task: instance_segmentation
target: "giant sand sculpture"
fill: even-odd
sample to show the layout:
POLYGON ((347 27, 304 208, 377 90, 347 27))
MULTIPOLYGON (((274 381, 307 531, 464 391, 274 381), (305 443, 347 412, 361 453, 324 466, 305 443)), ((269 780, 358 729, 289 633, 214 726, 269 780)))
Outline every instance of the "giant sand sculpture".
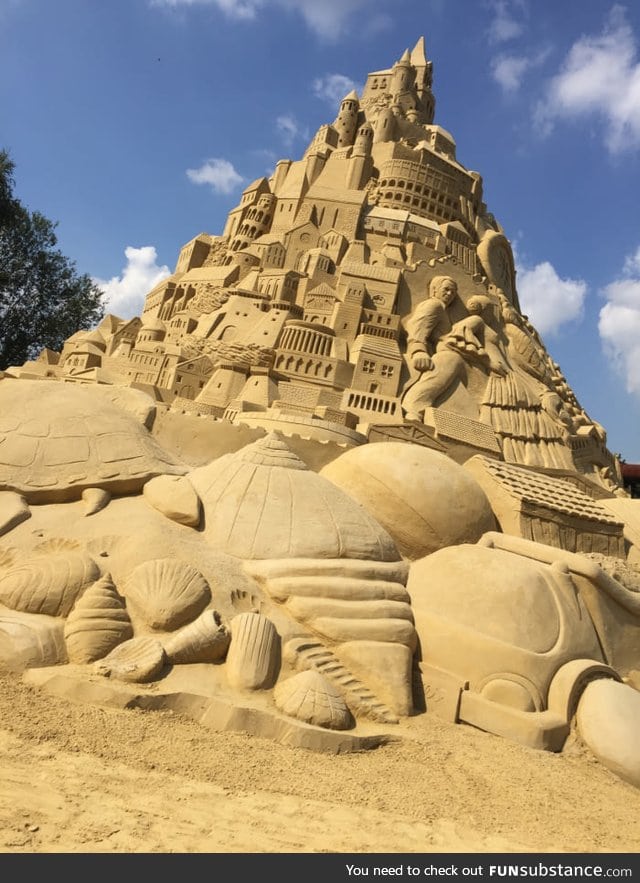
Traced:
POLYGON ((369 74, 361 96, 352 92, 343 99, 333 122, 320 127, 301 159, 278 161, 273 174, 248 185, 220 235, 200 234, 181 249, 175 272, 148 293, 142 315, 127 321, 110 314, 92 331, 78 331, 61 348, 3 372, 0 387, 0 660, 33 685, 76 700, 181 711, 214 728, 243 730, 319 751, 350 751, 381 744, 410 721, 433 714, 544 750, 561 752, 573 730, 614 773, 640 787, 640 502, 627 497, 603 428, 587 415, 519 304, 510 240, 484 203, 482 177, 459 163, 453 136, 435 123, 431 65, 421 39, 390 68, 369 74))

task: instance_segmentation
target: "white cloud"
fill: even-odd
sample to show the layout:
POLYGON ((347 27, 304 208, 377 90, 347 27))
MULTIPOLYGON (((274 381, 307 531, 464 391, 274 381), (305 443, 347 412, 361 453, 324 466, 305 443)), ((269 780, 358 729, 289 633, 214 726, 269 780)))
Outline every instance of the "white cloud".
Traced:
POLYGON ((314 95, 319 98, 328 102, 333 105, 339 104, 343 98, 355 89, 360 94, 361 88, 350 78, 344 75, 335 73, 326 75, 313 81, 312 87, 314 95))
POLYGON ((529 60, 524 57, 516 56, 498 56, 492 63, 492 73, 493 77, 506 92, 516 92, 519 88, 523 77, 530 64, 529 60))
POLYGON ((297 138, 303 139, 308 138, 308 131, 300 126, 293 115, 289 114, 284 114, 277 117, 276 122, 276 127, 280 134, 284 143, 290 147, 297 138))
POLYGON ((171 273, 166 265, 158 266, 156 249, 152 245, 138 248, 129 246, 124 250, 127 262, 120 276, 114 276, 108 281, 94 278, 93 282, 105 292, 105 311, 124 319, 129 319, 141 314, 146 296, 155 286, 171 273))
POLYGON ((541 335, 556 333, 562 325, 581 319, 588 285, 582 280, 564 279, 559 276, 552 264, 547 261, 542 262, 531 268, 520 265, 516 255, 517 287, 522 312, 526 315, 541 335))
POLYGON ((193 183, 210 185, 214 193, 221 194, 229 194, 244 182, 244 178, 238 174, 234 167, 227 159, 213 158, 206 161, 198 169, 187 169, 186 174, 193 183))
POLYGON ((617 153, 640 146, 640 64, 637 59, 637 48, 634 33, 626 20, 624 7, 615 4, 601 34, 594 36, 582 36, 571 48, 558 74, 551 80, 545 100, 540 103, 536 111, 536 120, 539 128, 548 135, 557 119, 594 116, 603 120, 603 135, 606 146, 611 153, 617 153))
POLYGON ((381 13, 368 16, 361 26, 361 35, 367 38, 373 38, 377 35, 385 31, 389 31, 394 27, 395 21, 392 15, 385 13, 381 13))
POLYGON ((526 11, 526 6, 522 0, 490 0, 487 4, 492 11, 494 16, 487 31, 489 39, 492 43, 502 43, 518 37, 523 31, 523 24, 515 18, 513 13, 518 11, 522 13, 526 11))
POLYGON ((349 21, 354 12, 365 6, 374 6, 372 0, 276 0, 277 4, 300 13, 304 19, 308 27, 319 37, 326 40, 333 41, 344 35, 347 29, 349 21))
POLYGON ((531 69, 540 66, 548 56, 548 50, 545 49, 532 56, 500 54, 491 62, 492 76, 505 92, 515 93, 520 87, 525 74, 531 69))
MULTIPOLYGON (((175 9, 200 5, 207 5, 216 7, 224 14, 231 18, 243 20, 254 20, 261 9, 271 6, 276 6, 301 15, 308 27, 320 38, 331 41, 338 39, 346 33, 350 19, 356 11, 365 6, 376 5, 379 0, 315 0, 149 0, 150 6, 175 9)), ((369 15, 365 27, 374 23, 377 29, 388 25, 389 17, 382 15, 369 15)))
POLYGON ((605 353, 610 357, 619 373, 625 380, 627 392, 640 395, 640 246, 635 253, 626 259, 621 277, 605 287, 603 293, 608 303, 600 310, 598 327, 605 353))
POLYGON ((162 7, 176 9, 181 7, 202 6, 216 6, 225 14, 231 18, 242 20, 251 20, 255 19, 257 11, 269 0, 149 0, 151 7, 162 7))
POLYGON ((640 277, 640 246, 636 252, 625 259, 623 270, 624 275, 628 277, 636 276, 640 277))

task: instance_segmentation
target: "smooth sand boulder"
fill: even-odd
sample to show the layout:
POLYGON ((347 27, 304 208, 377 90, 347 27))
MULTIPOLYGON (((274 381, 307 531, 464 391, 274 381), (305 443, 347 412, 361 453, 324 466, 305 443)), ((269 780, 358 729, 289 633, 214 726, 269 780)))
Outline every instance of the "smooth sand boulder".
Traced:
POLYGON ((414 560, 447 546, 476 542, 484 532, 496 529, 496 522, 486 495, 475 479, 461 466, 443 454, 420 445, 404 443, 381 442, 350 449, 323 468, 320 473, 358 501, 392 536, 403 555, 414 560))
POLYGON ((640 788, 640 693, 631 686, 611 679, 599 679, 587 685, 579 701, 576 716, 578 733, 600 762, 621 778, 640 788))

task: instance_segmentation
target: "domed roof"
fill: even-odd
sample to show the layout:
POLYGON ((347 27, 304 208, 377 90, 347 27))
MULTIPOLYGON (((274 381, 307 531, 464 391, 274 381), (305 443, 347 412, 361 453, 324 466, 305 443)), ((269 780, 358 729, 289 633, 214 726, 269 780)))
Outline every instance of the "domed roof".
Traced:
POLYGON ((400 556, 391 537, 356 501, 331 482, 314 472, 291 450, 278 433, 271 433, 233 454, 228 454, 191 473, 189 477, 203 503, 207 537, 210 543, 228 554, 245 559, 318 558, 324 559, 349 558, 382 561, 398 561, 400 556))
POLYGON ((101 333, 97 328, 86 332, 81 332, 77 339, 78 343, 83 345, 88 344, 93 346, 102 351, 106 350, 106 341, 101 333))

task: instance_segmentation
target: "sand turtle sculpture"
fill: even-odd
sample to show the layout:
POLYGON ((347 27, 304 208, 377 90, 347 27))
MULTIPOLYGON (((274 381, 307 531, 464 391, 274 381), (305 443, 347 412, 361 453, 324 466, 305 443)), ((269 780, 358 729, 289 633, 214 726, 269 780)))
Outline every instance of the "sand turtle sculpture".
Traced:
POLYGON ((106 505, 113 493, 118 495, 139 493, 148 480, 159 475, 179 476, 187 473, 188 467, 164 450, 147 429, 145 414, 121 406, 95 388, 89 390, 79 385, 54 381, 4 379, 0 383, 0 534, 29 516, 28 504, 59 503, 85 499, 88 515, 106 505))

